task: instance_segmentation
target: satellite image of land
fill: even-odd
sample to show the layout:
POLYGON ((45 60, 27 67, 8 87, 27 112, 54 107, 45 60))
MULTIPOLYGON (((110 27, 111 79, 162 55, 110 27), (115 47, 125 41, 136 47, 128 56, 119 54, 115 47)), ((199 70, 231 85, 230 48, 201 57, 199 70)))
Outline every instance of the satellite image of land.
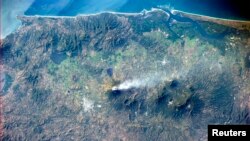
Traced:
POLYGON ((89 141, 180 141, 207 140, 207 124, 250 124, 250 22, 244 21, 225 20, 190 14, 162 8, 132 14, 106 12, 95 14, 66 17, 40 16, 17 16, 22 24, 18 29, 1 40, 0 56, 1 90, 0 96, 1 120, 1 141, 55 141, 59 140, 68 141, 74 140, 89 141))

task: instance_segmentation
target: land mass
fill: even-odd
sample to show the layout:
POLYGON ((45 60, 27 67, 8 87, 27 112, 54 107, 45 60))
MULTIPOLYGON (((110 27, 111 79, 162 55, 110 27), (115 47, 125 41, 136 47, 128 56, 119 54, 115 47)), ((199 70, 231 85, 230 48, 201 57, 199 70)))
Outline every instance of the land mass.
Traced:
POLYGON ((250 34, 248 26, 244 28, 245 21, 241 26, 236 22, 217 20, 196 16, 190 14, 157 9, 136 14, 104 13, 93 15, 70 17, 55 17, 21 16, 22 25, 19 29, 2 40, 0 49, 1 55, 1 91, 0 95, 2 111, 2 140, 132 140, 207 140, 207 124, 250 124, 250 94, 250 34))

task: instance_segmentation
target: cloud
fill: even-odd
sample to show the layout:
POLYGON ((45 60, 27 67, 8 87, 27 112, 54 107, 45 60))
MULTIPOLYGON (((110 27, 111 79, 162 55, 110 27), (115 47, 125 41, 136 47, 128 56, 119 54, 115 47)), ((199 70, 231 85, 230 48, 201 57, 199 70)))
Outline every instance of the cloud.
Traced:
POLYGON ((65 16, 69 15, 73 16, 79 14, 94 13, 104 11, 114 11, 124 5, 128 0, 73 0, 62 0, 58 1, 42 0, 44 1, 36 0, 2 0, 1 9, 2 9, 1 14, 2 14, 1 25, 1 38, 3 38, 9 34, 17 29, 21 24, 21 22, 17 19, 17 15, 25 15, 23 14, 32 15, 58 15, 65 16))
POLYGON ((14 31, 19 25, 20 27, 21 22, 18 20, 17 19, 17 15, 23 15, 24 11, 32 4, 33 0, 2 0, 1 9, 2 10, 1 13, 1 38, 3 38, 7 35, 14 31))
POLYGON ((72 16, 80 14, 84 14, 95 13, 105 11, 115 11, 127 3, 128 0, 71 0, 69 4, 63 9, 60 11, 59 15, 68 15, 72 16))
POLYGON ((101 0, 103 1, 97 0, 91 0, 93 1, 89 1, 86 6, 82 7, 81 11, 80 9, 79 12, 80 13, 82 12, 87 13, 99 12, 104 11, 113 11, 119 8, 124 5, 127 1, 128 0, 101 0))

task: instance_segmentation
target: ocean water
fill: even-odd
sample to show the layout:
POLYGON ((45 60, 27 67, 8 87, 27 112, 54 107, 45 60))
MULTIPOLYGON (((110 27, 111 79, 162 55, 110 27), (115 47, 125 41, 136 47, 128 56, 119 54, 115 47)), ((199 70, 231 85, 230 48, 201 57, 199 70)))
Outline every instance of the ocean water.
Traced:
POLYGON ((16 19, 16 15, 37 15, 64 16, 74 16, 80 14, 85 14, 96 13, 105 11, 122 12, 130 12, 134 13, 142 11, 144 9, 148 10, 162 6, 166 6, 178 10, 191 13, 209 16, 222 18, 229 19, 246 20, 250 20, 249 10, 248 6, 250 5, 248 1, 238 0, 235 2, 231 0, 57 0, 59 1, 51 0, 2 0, 0 6, 1 4, 1 39, 12 32, 19 27, 21 23, 16 19))
POLYGON ((48 0, 35 0, 29 8, 25 12, 26 15, 50 15, 69 16, 73 16, 79 14, 93 13, 105 11, 130 12, 139 12, 145 9, 149 10, 152 8, 156 8, 161 5, 166 5, 178 10, 198 14, 216 17, 230 19, 248 19, 249 15, 246 10, 248 10, 247 6, 248 2, 239 0, 235 2, 231 0, 171 0, 100 0, 62 0, 58 1, 48 0))

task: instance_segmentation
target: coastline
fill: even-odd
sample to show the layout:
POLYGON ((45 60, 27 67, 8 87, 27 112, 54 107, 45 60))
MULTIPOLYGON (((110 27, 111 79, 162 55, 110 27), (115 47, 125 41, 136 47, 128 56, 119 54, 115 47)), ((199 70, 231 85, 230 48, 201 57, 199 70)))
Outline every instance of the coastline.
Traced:
MULTIPOLYGON (((246 30, 245 29, 250 31, 250 21, 242 20, 227 19, 214 17, 203 15, 196 14, 174 9, 170 9, 171 13, 176 14, 180 14, 191 19, 199 21, 204 21, 211 22, 223 25, 228 26, 242 30, 246 30)), ((79 14, 75 16, 59 16, 41 15, 19 15, 18 14, 17 19, 20 20, 23 18, 33 18, 31 17, 40 18, 57 18, 61 19, 66 18, 70 18, 75 19, 79 17, 83 17, 96 16, 101 14, 106 13, 129 16, 143 15, 147 14, 151 12, 157 11, 161 11, 167 14, 169 13, 165 12, 162 8, 151 8, 151 10, 147 10, 145 9, 140 12, 136 13, 117 12, 113 11, 104 11, 96 13, 86 14, 79 14)), ((19 26, 19 27, 12 32, 10 34, 16 32, 22 25, 19 26)), ((1 36, 1 39, 3 39, 7 36, 9 35, 9 34, 4 37, 2 38, 1 36)))
POLYGON ((182 14, 181 15, 197 21, 213 22, 214 23, 227 26, 241 30, 246 30, 250 31, 250 21, 242 20, 225 19, 221 18, 207 16, 196 14, 185 12, 183 11, 173 10, 174 15, 176 13, 182 14))
MULTIPOLYGON (((75 16, 59 16, 43 15, 20 15, 16 17, 22 16, 20 17, 40 17, 57 18, 75 18, 81 16, 81 17, 88 16, 94 16, 99 15, 105 13, 127 15, 137 15, 146 14, 150 12, 157 11, 165 11, 160 8, 152 8, 151 10, 147 10, 145 9, 140 12, 135 13, 125 12, 106 11, 99 12, 95 13, 85 14, 79 14, 75 16)), ((175 9, 171 10, 170 11, 174 14, 179 13, 185 15, 185 16, 200 17, 209 19, 214 20, 221 20, 229 22, 245 22, 250 23, 250 21, 244 20, 231 19, 221 18, 210 16, 204 15, 193 13, 183 11, 175 9)))

